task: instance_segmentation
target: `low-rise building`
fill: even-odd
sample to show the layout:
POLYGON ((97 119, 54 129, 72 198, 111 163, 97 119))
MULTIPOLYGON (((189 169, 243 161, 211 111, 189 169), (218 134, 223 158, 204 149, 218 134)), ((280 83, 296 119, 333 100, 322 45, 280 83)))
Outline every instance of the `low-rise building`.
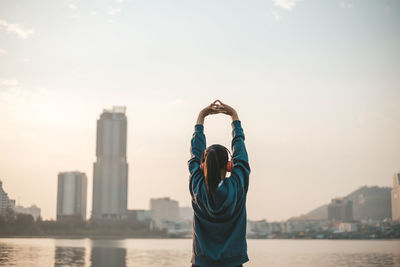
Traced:
POLYGON ((192 207, 179 207, 179 216, 181 220, 186 220, 193 221, 194 212, 192 207))
POLYGON ((14 208, 15 213, 27 214, 32 216, 33 217, 35 221, 40 217, 41 209, 35 205, 31 205, 30 207, 26 207, 20 206, 19 205, 14 208))
POLYGON ((128 221, 133 222, 149 223, 152 219, 152 212, 149 210, 127 210, 127 217, 128 221))
POLYGON ((341 222, 338 228, 339 232, 357 232, 359 228, 358 227, 359 223, 357 222, 341 222))
POLYGON ((252 238, 264 238, 268 236, 272 233, 271 228, 268 222, 264 219, 265 220, 254 221, 248 220, 247 223, 247 227, 246 231, 247 237, 252 238))
POLYGON ((300 216, 298 217, 294 217, 290 219, 286 222, 286 233, 291 233, 310 232, 316 232, 321 231, 326 224, 326 219, 320 218, 321 217, 304 216, 300 216))
POLYGON ((169 197, 163 197, 165 198, 150 199, 150 208, 152 216, 152 218, 158 228, 162 221, 176 222, 179 221, 179 210, 178 201, 170 199, 169 197))

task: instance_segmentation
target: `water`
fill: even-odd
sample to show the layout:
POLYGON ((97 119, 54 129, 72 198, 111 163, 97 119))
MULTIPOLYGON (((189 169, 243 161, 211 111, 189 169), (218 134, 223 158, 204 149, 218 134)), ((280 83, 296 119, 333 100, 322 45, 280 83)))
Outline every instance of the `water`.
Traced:
MULTIPOLYGON (((114 240, 66 239, 38 239, 20 238, 6 239, 2 238, 0 242, 0 266, 13 266, 17 267, 34 266, 76 266, 115 267, 136 266, 140 267, 161 266, 179 267, 190 266, 191 250, 191 239, 136 239, 114 240)), ((247 267, 282 266, 306 266, 310 267, 325 266, 400 266, 400 240, 277 240, 248 240, 248 251, 250 262, 243 265, 247 267)))

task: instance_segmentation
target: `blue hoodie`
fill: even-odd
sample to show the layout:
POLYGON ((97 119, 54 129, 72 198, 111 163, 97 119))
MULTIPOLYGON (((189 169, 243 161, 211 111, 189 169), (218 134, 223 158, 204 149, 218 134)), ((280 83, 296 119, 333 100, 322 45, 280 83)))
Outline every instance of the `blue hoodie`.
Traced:
POLYGON ((199 124, 195 125, 195 130, 191 142, 191 158, 188 163, 190 175, 189 188, 192 199, 192 206, 194 211, 193 232, 193 245, 192 264, 210 267, 216 266, 221 267, 230 267, 240 265, 248 261, 246 237, 246 197, 248 189, 250 168, 248 161, 248 157, 244 142, 244 133, 239 120, 232 122, 233 132, 232 146, 233 154, 233 169, 230 177, 226 178, 222 184, 209 196, 207 192, 206 185, 203 173, 200 168, 201 160, 201 156, 206 147, 206 139, 204 133, 204 126, 199 124))

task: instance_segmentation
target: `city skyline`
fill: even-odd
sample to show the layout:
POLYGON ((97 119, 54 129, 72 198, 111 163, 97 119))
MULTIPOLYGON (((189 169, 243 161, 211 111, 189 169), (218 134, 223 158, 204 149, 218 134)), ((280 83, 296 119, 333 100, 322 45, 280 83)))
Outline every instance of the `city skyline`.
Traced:
MULTIPOLYGON (((57 175, 60 171, 77 170, 88 175, 88 214, 91 210, 93 166, 96 144, 96 120, 103 109, 114 105, 127 107, 126 115, 129 119, 127 140, 128 184, 128 209, 149 209, 149 198, 171 197, 186 207, 190 205, 187 164, 191 137, 198 112, 215 99, 220 99, 234 107, 238 112, 245 132, 251 170, 247 207, 248 217, 252 219, 282 220, 308 212, 318 204, 328 204, 330 199, 342 196, 363 185, 392 186, 392 177, 400 168, 400 52, 400 2, 391 0, 273 1, 204 1, 200 2, 126 1, 19 1, 5 0, 0 3, 0 163, 0 175, 11 198, 19 200, 23 206, 35 204, 41 208, 43 219, 56 218, 56 201, 57 175)), ((208 144, 219 143, 230 148, 231 134, 230 119, 222 114, 205 119, 205 130, 208 144)))
MULTIPOLYGON (((297 221, 344 222, 350 222, 354 223, 365 222, 373 222, 377 220, 398 222, 398 208, 400 204, 398 197, 399 183, 400 172, 393 175, 394 187, 363 186, 345 196, 331 199, 330 203, 316 207, 307 213, 300 216, 292 216, 286 220, 276 221, 271 221, 274 223, 297 221), (352 215, 355 208, 355 216, 352 215)), ((79 221, 85 218, 85 207, 81 203, 86 203, 86 189, 87 179, 85 174, 77 171, 59 173, 58 180, 57 221, 79 221)), ((165 220, 169 223, 175 223, 181 220, 192 220, 193 211, 191 206, 180 206, 179 202, 168 197, 152 198, 149 201, 149 209, 128 209, 121 218, 113 217, 107 219, 116 222, 120 220, 131 223, 137 220, 148 223, 150 218, 156 226, 159 226, 160 220, 165 220)), ((31 214, 35 220, 40 216, 40 208, 34 204, 29 207, 25 207, 16 205, 15 200, 9 198, 7 193, 2 187, 2 182, 0 179, 0 207, 4 214, 7 208, 13 209, 16 213, 31 214)), ((256 220, 248 218, 249 221, 260 222, 267 222, 266 218, 256 220)), ((87 218, 88 221, 94 218, 87 218)))

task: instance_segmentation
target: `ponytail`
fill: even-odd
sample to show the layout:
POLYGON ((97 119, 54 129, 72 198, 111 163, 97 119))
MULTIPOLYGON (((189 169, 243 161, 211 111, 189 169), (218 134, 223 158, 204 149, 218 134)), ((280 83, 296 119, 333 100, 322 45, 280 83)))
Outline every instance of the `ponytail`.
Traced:
POLYGON ((205 179, 207 187, 208 192, 210 193, 216 190, 221 179, 220 178, 221 174, 220 173, 220 167, 218 158, 217 153, 214 149, 210 149, 207 153, 205 159, 206 164, 205 179))
POLYGON ((210 194, 216 190, 221 180, 221 170, 226 170, 228 159, 228 151, 225 147, 221 145, 216 144, 207 148, 204 152, 202 156, 202 160, 205 164, 205 167, 201 167, 204 173, 207 190, 209 194, 210 194))

